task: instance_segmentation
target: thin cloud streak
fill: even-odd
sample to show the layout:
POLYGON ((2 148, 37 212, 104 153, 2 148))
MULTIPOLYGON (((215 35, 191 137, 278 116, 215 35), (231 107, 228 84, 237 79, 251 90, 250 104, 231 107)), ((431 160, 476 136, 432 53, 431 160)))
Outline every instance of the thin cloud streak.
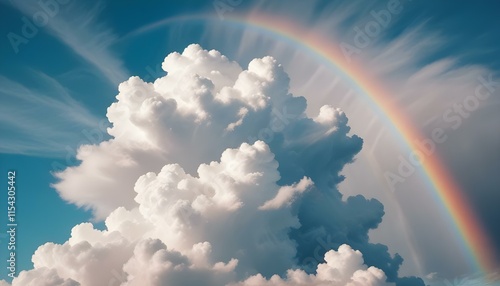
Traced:
MULTIPOLYGON (((102 4, 97 4, 90 10, 86 10, 81 7, 75 7, 76 4, 72 3, 68 6, 61 6, 60 9, 68 9, 68 11, 61 11, 49 20, 47 24, 44 28, 52 35, 66 45, 75 53, 105 76, 111 85, 115 86, 128 78, 129 74, 122 61, 113 54, 111 47, 114 43, 117 37, 110 29, 96 20, 102 8, 102 4), (78 10, 78 13, 71 13, 72 10, 78 10)), ((30 16, 39 11, 40 7, 33 2, 27 2, 18 1, 10 3, 16 8, 26 15, 30 16)))
POLYGON ((72 98, 66 89, 54 79, 44 74, 36 72, 37 76, 43 81, 47 88, 41 90, 25 86, 6 77, 0 76, 0 96, 7 99, 0 108, 0 121, 2 126, 1 130, 10 136, 4 137, 0 145, 0 153, 12 153, 41 156, 61 156, 66 151, 68 144, 75 143, 82 135, 74 131, 95 128, 99 125, 99 118, 92 114, 81 104, 72 98))

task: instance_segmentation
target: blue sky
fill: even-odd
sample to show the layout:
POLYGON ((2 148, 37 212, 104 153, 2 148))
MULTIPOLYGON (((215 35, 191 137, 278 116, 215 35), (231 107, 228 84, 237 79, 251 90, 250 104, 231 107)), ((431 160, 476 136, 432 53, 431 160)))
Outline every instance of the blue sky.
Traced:
MULTIPOLYGON (((72 227, 84 221, 94 221, 97 228, 104 229, 102 221, 93 219, 92 211, 63 200, 51 185, 57 181, 52 173, 79 164, 75 158, 78 147, 83 144, 96 144, 112 137, 103 130, 110 125, 106 117, 107 108, 116 100, 118 84, 134 74, 149 82, 166 74, 161 68, 162 60, 172 52, 182 52, 189 44, 197 43, 207 50, 216 49, 245 68, 252 59, 270 54, 283 61, 286 72, 290 74, 292 92, 307 98, 310 110, 324 103, 326 98, 310 94, 323 94, 321 85, 307 90, 307 69, 325 73, 317 77, 308 75, 318 83, 325 83, 321 76, 328 78, 329 71, 322 71, 324 65, 290 46, 244 26, 238 27, 218 17, 212 1, 150 1, 143 3, 136 1, 70 1, 66 4, 57 4, 58 11, 24 43, 14 47, 8 39, 9 32, 23 35, 24 21, 42 9, 36 1, 17 3, 5 0, 0 2, 0 34, 4 35, 0 45, 0 133, 0 174, 6 174, 8 170, 16 170, 18 193, 18 271, 32 269, 31 256, 38 247, 47 242, 63 243, 70 238, 72 227), (170 23, 139 34, 139 29, 162 20, 178 17, 170 23), (211 20, 189 20, 180 16, 202 15, 211 20), (304 69, 297 68, 304 62, 304 69)), ((443 59, 452 60, 450 77, 462 75, 468 80, 466 72, 485 71, 497 76, 500 69, 499 17, 500 3, 494 0, 477 2, 465 1, 402 1, 405 9, 359 59, 372 71, 378 72, 385 84, 398 91, 405 88, 405 75, 412 75, 443 59), (408 38, 428 44, 432 48, 405 52, 404 47, 395 52, 393 60, 398 68, 385 72, 377 62, 362 61, 381 50, 408 38)), ((500 182, 495 172, 500 166, 500 152, 498 148, 499 95, 496 91, 494 98, 471 116, 446 144, 438 147, 444 163, 463 188, 466 196, 482 222, 496 249, 491 250, 500 258, 500 228, 497 223, 500 182)), ((348 175, 340 190, 349 195, 360 194, 380 200, 386 208, 384 220, 395 221, 398 216, 395 208, 405 213, 420 255, 402 269, 406 276, 426 276, 436 272, 439 278, 436 283, 474 273, 466 263, 452 263, 457 257, 445 258, 453 249, 445 249, 442 255, 431 255, 444 241, 430 247, 431 238, 421 238, 422 233, 436 231, 438 236, 448 231, 439 229, 440 223, 426 225, 419 219, 418 210, 409 207, 412 195, 401 194, 390 207, 380 185, 370 191, 360 190, 363 182, 351 182, 348 175)), ((265 13, 292 19, 314 31, 331 32, 331 41, 348 40, 353 24, 365 23, 371 9, 382 9, 387 1, 378 1, 365 7, 359 2, 348 4, 341 1, 312 1, 308 10, 301 14, 293 4, 243 0, 225 13, 244 16, 249 13, 265 13), (331 8, 332 16, 325 15, 331 8)), ((448 94, 445 84, 435 96, 421 94, 422 98, 401 92, 397 94, 407 105, 408 113, 425 132, 427 113, 419 111, 424 96, 435 106, 449 107, 452 98, 462 98, 460 94, 448 94)), ((400 241, 389 233, 374 235, 376 241, 387 245, 391 254, 399 252, 406 261, 412 261, 407 241, 400 241)), ((369 144, 371 134, 357 129, 366 118, 356 117, 356 100, 345 108, 354 134, 358 134, 369 144)), ((404 188, 418 190, 423 182, 413 177, 404 188)), ((384 231, 400 232, 397 226, 382 225, 384 231)), ((387 155, 388 149, 372 147, 379 151, 375 157, 387 155)), ((440 207, 431 203, 422 207, 436 210, 440 207)), ((347 172, 356 173, 355 162, 347 172)), ((417 201, 425 203, 426 198, 423 194, 417 201)), ((0 278, 5 279, 7 273, 2 269, 0 278)), ((4 226, 6 217, 2 214, 0 221, 4 226)), ((391 136, 384 136, 383 140, 391 141, 391 136)), ((5 258, 0 267, 5 270, 5 258)), ((449 234, 440 240, 451 239, 449 234)))

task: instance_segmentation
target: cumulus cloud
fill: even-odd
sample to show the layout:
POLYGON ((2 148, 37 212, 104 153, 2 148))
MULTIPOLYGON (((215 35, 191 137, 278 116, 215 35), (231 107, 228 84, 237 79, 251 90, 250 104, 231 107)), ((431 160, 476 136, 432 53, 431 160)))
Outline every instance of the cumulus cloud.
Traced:
MULTIPOLYGON (((43 268, 39 268, 29 271, 24 271, 20 273, 18 277, 13 280, 12 286, 67 286, 79 286, 79 283, 71 279, 63 279, 59 277, 56 270, 52 269, 43 268)), ((9 284, 3 281, 0 281, 0 285, 7 286, 11 284, 9 284)))
POLYGON ((62 244, 48 243, 39 247, 33 256, 34 269, 22 272, 12 285, 20 285, 26 281, 46 281, 46 285, 313 285, 384 285, 399 281, 397 272, 402 261, 400 256, 391 256, 386 246, 369 242, 368 231, 378 226, 384 213, 382 205, 377 201, 359 196, 343 199, 336 187, 343 179, 339 172, 361 150, 362 140, 350 132, 346 115, 341 110, 328 106, 323 107, 316 118, 305 116, 306 100, 289 93, 289 79, 282 66, 269 56, 251 61, 246 70, 217 52, 204 50, 199 45, 189 45, 182 54, 174 53, 166 57, 163 67, 167 74, 150 84, 135 76, 120 84, 116 102, 109 107, 107 117, 113 125, 108 131, 113 138, 92 147, 93 152, 77 152, 81 164, 58 173, 55 187, 64 200, 93 210, 96 217, 105 220, 105 230, 98 230, 88 222, 73 227, 69 240, 62 244))
POLYGON ((319 264, 315 275, 309 274, 302 270, 291 270, 287 271, 286 280, 282 279, 279 275, 275 275, 267 281, 261 274, 250 277, 243 282, 234 285, 245 286, 298 286, 302 285, 306 286, 319 286, 323 285, 336 286, 361 286, 384 285, 393 285, 389 283, 385 283, 386 279, 384 272, 375 267, 369 267, 364 266, 361 252, 353 250, 352 248, 344 244, 339 247, 338 251, 330 250, 325 255, 325 263, 319 264))
POLYGON ((282 67, 271 58, 257 59, 251 62, 248 70, 243 71, 237 63, 230 61, 218 52, 202 50, 199 46, 191 45, 182 54, 174 53, 165 58, 163 66, 168 75, 158 79, 153 83, 148 83, 135 76, 119 86, 118 100, 109 107, 107 116, 113 125, 109 132, 115 139, 106 141, 95 147, 93 152, 78 152, 77 158, 82 161, 79 166, 67 169, 57 175, 60 180, 55 186, 63 198, 78 205, 93 209, 98 218, 103 218, 118 206, 133 207, 135 204, 132 189, 137 177, 149 171, 156 171, 169 162, 179 163, 190 173, 195 172, 199 164, 215 160, 226 148, 238 146, 251 136, 258 137, 260 132, 269 126, 270 117, 278 121, 283 109, 292 111, 296 114, 301 114, 306 105, 303 97, 293 97, 287 92, 288 78, 282 67))

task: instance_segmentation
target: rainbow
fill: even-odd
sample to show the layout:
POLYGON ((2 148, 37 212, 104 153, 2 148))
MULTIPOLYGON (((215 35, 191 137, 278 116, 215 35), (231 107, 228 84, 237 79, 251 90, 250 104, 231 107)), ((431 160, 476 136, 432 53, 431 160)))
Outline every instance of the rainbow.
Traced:
MULTIPOLYGON (((332 43, 329 38, 313 32, 287 19, 263 14, 250 14, 247 18, 231 17, 226 20, 255 28, 274 35, 301 48, 305 49, 329 65, 336 71, 345 75, 350 83, 374 105, 378 107, 379 111, 390 121, 392 126, 411 150, 419 150, 417 143, 425 139, 418 128, 415 128, 408 118, 393 101, 388 92, 381 87, 375 79, 371 77, 353 61, 347 61, 339 45, 332 43)), ((460 188, 454 180, 436 154, 423 157, 422 168, 424 175, 428 180, 433 191, 446 210, 455 225, 459 235, 466 247, 468 254, 474 262, 476 268, 484 273, 492 273, 497 266, 493 253, 492 245, 475 213, 468 204, 460 188)))
MULTIPOLYGON (((329 38, 318 33, 314 33, 286 18, 268 15, 259 12, 244 17, 233 15, 226 16, 223 23, 241 25, 245 28, 251 28, 302 49, 330 67, 333 71, 344 76, 344 79, 348 82, 375 107, 377 112, 390 122, 391 127, 410 150, 419 150, 417 143, 425 139, 424 135, 414 126, 389 95, 390 93, 377 83, 376 79, 371 76, 353 61, 348 62, 338 44, 333 43, 329 38)), ((497 270, 498 265, 495 259, 492 245, 475 213, 467 203, 462 191, 436 154, 429 156, 424 156, 422 162, 423 174, 429 184, 429 188, 448 214, 458 236, 464 245, 466 254, 472 261, 474 267, 485 274, 491 273, 497 270)), ((187 20, 204 20, 221 22, 212 15, 192 15, 188 16, 168 18, 130 33, 126 38, 178 21, 187 20)))

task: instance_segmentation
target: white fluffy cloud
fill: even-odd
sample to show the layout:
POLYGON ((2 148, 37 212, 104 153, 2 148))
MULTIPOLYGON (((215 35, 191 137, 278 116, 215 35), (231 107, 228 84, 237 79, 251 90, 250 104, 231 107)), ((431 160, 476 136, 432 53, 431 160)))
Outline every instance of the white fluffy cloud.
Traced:
POLYGON ((140 177, 135 184, 137 207, 129 211, 122 207, 117 209, 108 216, 105 231, 96 230, 90 223, 83 223, 74 227, 69 240, 62 245, 50 243, 41 246, 33 256, 35 270, 23 271, 12 285, 110 285, 210 285, 303 285, 385 285, 386 275, 379 269, 365 266, 360 252, 342 244, 338 251, 329 251, 325 256, 326 263, 318 264, 317 275, 309 275, 302 270, 291 270, 283 267, 294 265, 295 243, 287 235, 290 229, 299 227, 300 223, 292 211, 293 199, 314 185, 308 177, 293 185, 280 187, 276 183, 280 178, 274 156, 264 142, 258 141, 252 145, 244 143, 237 149, 227 149, 222 155, 220 161, 200 165, 197 178, 187 174, 178 164, 165 165, 158 174, 148 173, 140 177), (275 276, 268 281, 259 272, 270 270, 274 273, 287 273, 287 281, 275 276), (237 284, 248 272, 256 274, 237 284))
POLYGON ((305 116, 305 98, 292 96, 288 91, 289 79, 281 66, 271 57, 252 60, 246 71, 216 51, 207 51, 196 45, 191 45, 181 54, 175 53, 168 55, 162 67, 169 73, 150 84, 134 76, 120 85, 117 101, 110 106, 107 115, 113 126, 108 133, 114 138, 92 147, 92 153, 80 148, 78 155, 81 163, 58 174, 59 182, 54 185, 63 198, 78 205, 92 209, 97 218, 105 219, 105 230, 96 230, 90 222, 74 226, 69 240, 62 244, 48 243, 39 247, 33 256, 34 269, 22 272, 12 285, 214 285, 386 285, 386 281, 396 281, 400 258, 390 256, 385 246, 369 244, 368 231, 378 226, 384 211, 380 203, 358 196, 343 200, 335 186, 343 180, 339 173, 361 148, 362 140, 358 137, 348 135, 347 118, 343 112, 330 106, 323 107, 315 119, 305 116), (308 271, 302 269, 307 262, 315 266, 308 271))
POLYGON ((386 277, 383 271, 375 267, 366 267, 363 263, 362 253, 356 251, 347 245, 341 245, 337 251, 331 250, 325 254, 325 263, 319 264, 317 268, 316 274, 308 274, 302 270, 288 270, 285 280, 276 274, 268 280, 259 274, 251 277, 242 282, 234 285, 241 286, 333 286, 362 286, 385 285, 390 285, 389 283, 385 283, 386 277))
POLYGON ((291 112, 300 115, 305 108, 305 99, 288 94, 288 77, 281 66, 273 58, 254 59, 245 71, 238 65, 216 51, 207 51, 196 45, 191 45, 181 54, 173 53, 166 57, 163 66, 168 75, 158 79, 153 83, 147 83, 137 77, 132 77, 127 81, 120 84, 116 102, 109 107, 107 115, 113 126, 108 133, 115 138, 92 147, 92 152, 84 152, 82 147, 76 156, 82 163, 57 174, 60 180, 55 186, 63 198, 77 205, 92 209, 97 217, 102 219, 117 207, 124 206, 129 208, 135 206, 133 188, 136 179, 148 171, 158 171, 166 163, 178 163, 190 173, 194 173, 199 164, 215 160, 226 148, 238 146, 252 136, 258 138, 271 123, 286 124, 290 118, 281 118, 291 112), (283 115, 283 110, 290 111, 283 115))
MULTIPOLYGON (((22 271, 17 278, 14 279, 12 286, 73 286, 77 286, 81 285, 81 284, 71 279, 64 279, 60 278, 55 269, 39 268, 34 270, 26 271, 22 271)), ((8 286, 11 285, 4 281, 0 281, 0 286, 8 286)))

